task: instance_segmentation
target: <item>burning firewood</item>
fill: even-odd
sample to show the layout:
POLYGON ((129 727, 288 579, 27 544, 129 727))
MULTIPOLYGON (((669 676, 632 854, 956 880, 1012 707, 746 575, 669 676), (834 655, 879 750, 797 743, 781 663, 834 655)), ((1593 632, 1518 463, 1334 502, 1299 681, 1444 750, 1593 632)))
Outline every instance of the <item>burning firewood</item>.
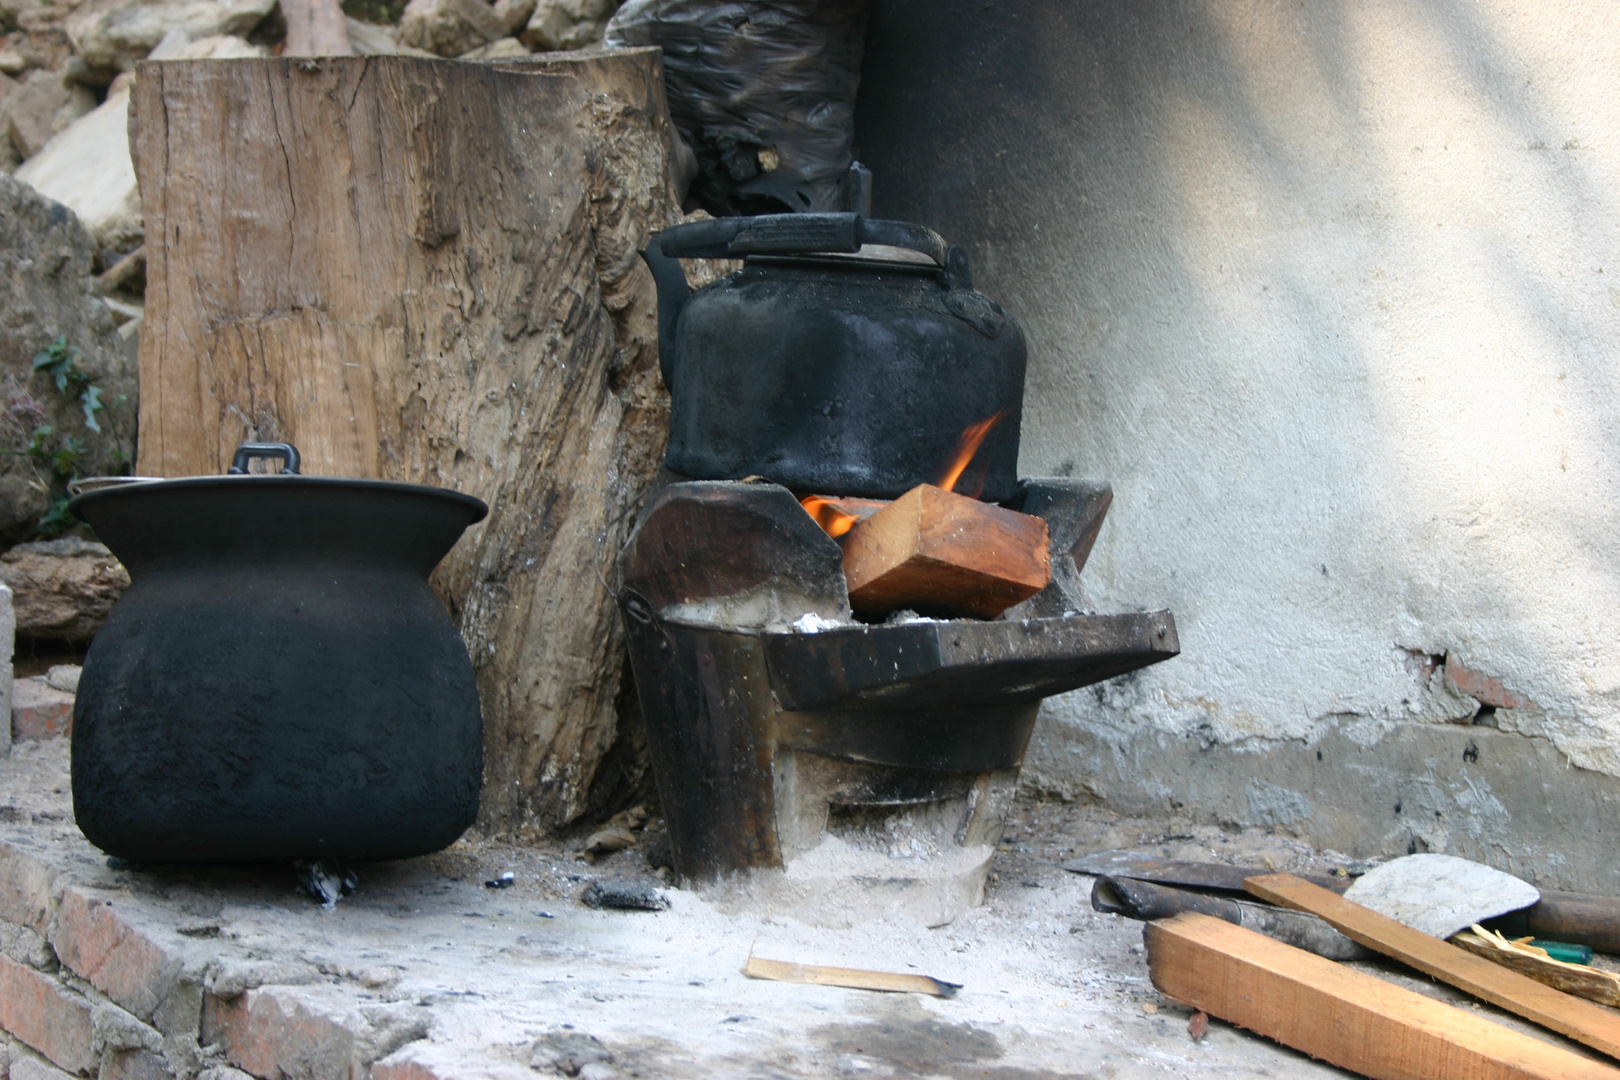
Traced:
POLYGON ((1044 520, 924 484, 848 528, 841 539, 851 606, 862 616, 880 617, 903 607, 940 615, 991 618, 1044 588, 1050 577, 1049 534, 1044 520))

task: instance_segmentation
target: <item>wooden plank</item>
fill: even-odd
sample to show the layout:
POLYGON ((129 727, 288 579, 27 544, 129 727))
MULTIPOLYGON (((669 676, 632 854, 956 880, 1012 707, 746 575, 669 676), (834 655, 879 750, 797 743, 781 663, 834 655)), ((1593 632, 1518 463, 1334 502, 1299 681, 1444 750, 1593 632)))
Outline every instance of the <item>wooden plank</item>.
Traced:
POLYGON ((961 985, 921 975, 792 963, 750 956, 742 971, 747 977, 775 981, 831 986, 887 992, 911 992, 951 998, 961 985))
POLYGON ((1279 905, 1316 914, 1352 940, 1507 1010, 1614 1057, 1620 1057, 1620 1015, 1542 984, 1289 874, 1272 874, 1248 879, 1244 884, 1250 893, 1279 905))
POLYGON ((1043 588, 1050 579, 1049 534, 1044 520, 946 491, 932 485, 921 485, 853 526, 843 537, 845 573, 853 609, 872 618, 906 607, 927 614, 991 618, 1043 588))
POLYGON ((1381 1080, 1617 1080, 1619 1070, 1416 993, 1209 916, 1188 913, 1147 925, 1148 966, 1153 985, 1167 996, 1340 1067, 1381 1080))

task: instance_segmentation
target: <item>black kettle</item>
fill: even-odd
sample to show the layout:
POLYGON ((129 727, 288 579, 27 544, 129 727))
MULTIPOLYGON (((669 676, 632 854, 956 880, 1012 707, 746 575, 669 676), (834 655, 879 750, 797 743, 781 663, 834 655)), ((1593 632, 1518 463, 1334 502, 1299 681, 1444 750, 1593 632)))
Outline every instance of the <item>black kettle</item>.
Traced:
POLYGON ((644 255, 658 285, 660 366, 673 400, 666 467, 693 480, 764 477, 799 492, 895 498, 921 483, 941 482, 968 429, 992 423, 954 490, 989 501, 1003 501, 1015 495, 1026 351, 1021 329, 1000 306, 973 289, 966 253, 925 227, 844 212, 717 219, 678 225, 654 236, 644 255), (679 258, 744 258, 744 267, 694 293, 689 291, 679 258))

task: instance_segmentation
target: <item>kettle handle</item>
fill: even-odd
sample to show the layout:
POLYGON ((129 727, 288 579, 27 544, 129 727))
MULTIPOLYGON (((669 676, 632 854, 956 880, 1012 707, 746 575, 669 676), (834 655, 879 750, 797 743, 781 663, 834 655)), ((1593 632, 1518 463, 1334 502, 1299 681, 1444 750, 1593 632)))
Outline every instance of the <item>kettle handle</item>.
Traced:
POLYGON ((725 218, 686 223, 663 230, 655 239, 662 254, 675 258, 724 258, 760 254, 804 254, 821 252, 854 253, 867 243, 908 249, 925 255, 945 270, 949 247, 940 235, 925 227, 905 222, 869 219, 854 213, 804 213, 725 218))
POLYGON ((285 466, 279 471, 281 475, 299 475, 301 461, 299 453, 294 445, 287 443, 267 443, 247 442, 239 445, 234 455, 232 464, 228 471, 229 475, 248 475, 250 461, 254 458, 275 458, 283 460, 285 466))

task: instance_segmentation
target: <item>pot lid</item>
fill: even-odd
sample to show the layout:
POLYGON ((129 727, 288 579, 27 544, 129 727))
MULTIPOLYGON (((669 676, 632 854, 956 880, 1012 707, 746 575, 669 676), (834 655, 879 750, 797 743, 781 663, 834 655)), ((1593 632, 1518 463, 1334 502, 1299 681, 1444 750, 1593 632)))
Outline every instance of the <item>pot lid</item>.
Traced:
POLYGON ((397 491, 403 494, 436 496, 462 504, 474 512, 473 522, 487 517, 488 505, 476 497, 448 489, 406 482, 342 477, 306 476, 300 473, 301 457, 296 447, 288 443, 249 443, 240 444, 233 457, 232 465, 225 474, 172 478, 132 476, 103 476, 82 478, 69 482, 70 507, 77 516, 83 517, 78 510, 83 501, 117 489, 148 488, 160 484, 166 489, 181 487, 219 487, 223 489, 240 489, 241 485, 281 485, 330 487, 334 486, 375 491, 397 491), (281 460, 283 468, 277 473, 249 473, 250 462, 256 458, 281 460))

